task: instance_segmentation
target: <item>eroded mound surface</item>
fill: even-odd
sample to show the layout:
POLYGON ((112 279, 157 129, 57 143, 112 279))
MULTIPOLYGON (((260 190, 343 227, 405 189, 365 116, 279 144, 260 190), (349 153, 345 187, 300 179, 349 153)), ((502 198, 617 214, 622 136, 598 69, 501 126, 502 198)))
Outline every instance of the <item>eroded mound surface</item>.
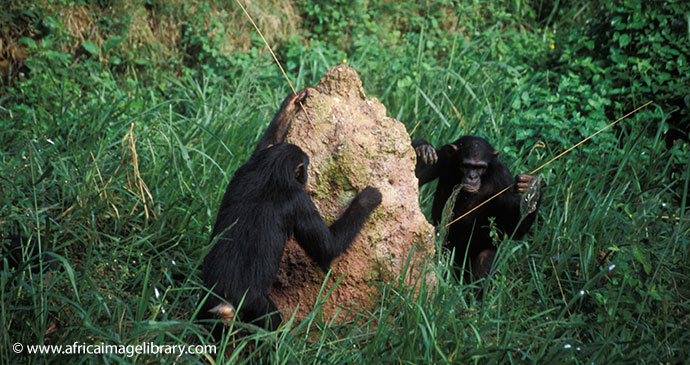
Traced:
MULTIPOLYGON (((433 226, 427 222, 420 210, 418 200, 418 183, 414 174, 415 156, 408 133, 402 123, 386 116, 386 108, 375 98, 366 98, 359 77, 353 69, 342 65, 329 70, 315 89, 310 90, 304 104, 306 112, 295 113, 286 140, 301 147, 310 158, 308 191, 325 220, 330 224, 343 212, 357 192, 370 185, 379 189, 383 196, 382 204, 374 211, 358 237, 347 252, 332 264, 333 273, 322 293, 330 290, 338 278, 343 278, 321 309, 325 320, 331 320, 340 306, 359 310, 360 306, 371 308, 378 293, 371 280, 390 280, 399 274, 407 259, 411 248, 414 244, 413 268, 421 268, 425 259, 434 253, 433 226)), ((313 308, 322 285, 325 274, 312 262, 295 242, 289 241, 271 295, 279 308, 297 308, 296 320, 301 320, 313 308)), ((287 320, 293 313, 286 310, 283 315, 287 320)), ((434 280, 429 276, 427 282, 434 280)))

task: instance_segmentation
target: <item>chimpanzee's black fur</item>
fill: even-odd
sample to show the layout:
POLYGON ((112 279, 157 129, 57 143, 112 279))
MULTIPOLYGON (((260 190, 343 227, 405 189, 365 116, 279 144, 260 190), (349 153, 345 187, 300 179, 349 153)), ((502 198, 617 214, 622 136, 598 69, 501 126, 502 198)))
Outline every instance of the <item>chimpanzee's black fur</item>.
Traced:
POLYGON ((200 314, 200 318, 212 318, 210 311, 223 302, 218 296, 240 310, 236 313, 242 321, 256 323, 274 331, 282 321, 274 302, 267 296, 276 277, 286 241, 292 236, 322 269, 327 270, 331 262, 346 250, 359 232, 369 215, 381 203, 381 195, 377 188, 368 187, 359 193, 345 212, 329 227, 321 217, 317 209, 305 190, 309 158, 298 146, 281 142, 286 134, 289 114, 294 112, 295 104, 306 96, 306 89, 298 94, 288 97, 271 123, 251 158, 236 171, 227 188, 221 203, 212 234, 213 247, 204 260, 202 269, 205 287, 212 289, 217 296, 212 294, 206 298, 200 314))
MULTIPOLYGON (((457 197, 453 211, 452 221, 513 183, 514 179, 506 165, 497 158, 498 152, 483 138, 471 136, 464 136, 456 141, 436 149, 424 140, 417 140, 413 142, 417 155, 416 173, 420 186, 437 178, 439 179, 432 208, 432 218, 434 225, 439 224, 445 204, 456 185, 466 182, 467 175, 472 168, 467 166, 466 161, 485 162, 487 167, 480 175, 481 184, 477 192, 469 192, 463 189, 457 197), (430 161, 429 156, 437 157, 437 162, 430 161)), ((462 267, 466 252, 474 279, 485 277, 489 274, 496 250, 489 235, 489 217, 495 217, 496 228, 509 236, 515 232, 512 238, 520 238, 527 232, 535 219, 537 210, 526 216, 518 227, 521 216, 520 207, 520 195, 517 190, 517 186, 505 192, 450 226, 447 238, 447 246, 455 249, 455 267, 462 267)), ((531 175, 517 175, 515 182, 518 178, 531 180, 531 175)))

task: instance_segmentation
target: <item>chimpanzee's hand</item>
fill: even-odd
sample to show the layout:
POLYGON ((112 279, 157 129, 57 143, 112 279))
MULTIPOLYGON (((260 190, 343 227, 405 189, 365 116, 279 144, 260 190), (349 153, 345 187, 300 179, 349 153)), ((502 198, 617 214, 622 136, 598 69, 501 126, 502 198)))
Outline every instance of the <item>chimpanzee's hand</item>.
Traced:
POLYGON ((294 105, 298 105, 301 102, 305 100, 308 94, 309 90, 319 91, 320 90, 315 87, 306 87, 301 90, 295 95, 295 99, 293 103, 294 105))
POLYGON ((381 203, 382 199, 382 195, 378 188, 368 186, 357 195, 354 200, 352 204, 356 204, 361 207, 367 210, 372 210, 376 208, 381 203))
POLYGON ((533 175, 525 174, 518 174, 515 178, 515 186, 514 188, 517 193, 522 194, 526 192, 530 184, 535 177, 533 175))
POLYGON ((414 148, 418 159, 422 159, 425 164, 436 164, 438 160, 438 156, 437 155, 436 150, 432 145, 428 144, 422 144, 414 148))
POLYGON ((308 95, 309 90, 319 90, 313 87, 307 87, 294 94, 290 94, 284 101, 281 107, 280 112, 283 118, 293 114, 297 109, 298 105, 305 100, 308 95))

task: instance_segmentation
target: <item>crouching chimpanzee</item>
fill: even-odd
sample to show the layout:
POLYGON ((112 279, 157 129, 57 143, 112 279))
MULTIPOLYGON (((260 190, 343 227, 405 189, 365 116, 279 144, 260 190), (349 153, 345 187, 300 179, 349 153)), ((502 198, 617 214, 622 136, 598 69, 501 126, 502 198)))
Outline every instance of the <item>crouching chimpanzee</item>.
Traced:
POLYGON ((417 140, 412 143, 417 155, 416 173, 420 186, 437 178, 439 179, 432 207, 432 220, 435 225, 439 224, 446 202, 451 195, 455 186, 462 184, 462 189, 457 196, 452 215, 453 220, 479 205, 500 191, 514 183, 514 187, 493 199, 462 219, 450 225, 446 243, 449 248, 455 248, 455 268, 461 268, 466 254, 473 278, 478 279, 485 277, 489 274, 497 250, 490 236, 489 217, 495 217, 494 223, 498 230, 515 238, 520 238, 527 232, 535 218, 541 196, 537 180, 531 190, 537 194, 531 198, 532 207, 523 219, 521 215, 521 194, 526 192, 535 178, 533 175, 518 174, 514 180, 508 168, 498 157, 499 151, 494 149, 484 138, 470 136, 464 136, 456 141, 436 149, 424 140, 417 140))
POLYGON ((277 329, 281 321, 278 309, 268 295, 277 273, 286 241, 292 237, 323 270, 327 270, 332 261, 347 250, 371 213, 381 202, 382 197, 378 189, 369 186, 358 194, 340 218, 328 226, 324 221, 305 190, 309 158, 297 145, 282 142, 289 127, 289 122, 298 105, 307 95, 308 88, 287 98, 269 126, 250 159, 236 171, 227 188, 221 203, 210 241, 215 244, 204 260, 202 269, 204 285, 215 293, 207 296, 201 310, 200 318, 212 318, 215 312, 223 317, 237 309, 237 314, 240 320, 257 324, 272 330, 277 329))

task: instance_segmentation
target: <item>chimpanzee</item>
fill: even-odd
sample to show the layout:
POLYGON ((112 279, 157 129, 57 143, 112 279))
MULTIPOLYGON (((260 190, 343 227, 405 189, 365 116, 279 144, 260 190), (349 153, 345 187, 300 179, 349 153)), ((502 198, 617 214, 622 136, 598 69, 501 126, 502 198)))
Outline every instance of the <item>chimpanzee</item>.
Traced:
POLYGON ((522 220, 521 213, 521 194, 527 191, 535 177, 527 174, 518 174, 514 180, 508 168, 498 157, 499 151, 495 149, 483 138, 465 135, 456 141, 436 149, 425 140, 417 140, 412 143, 417 155, 416 173, 420 186, 437 178, 439 179, 432 207, 432 219, 434 224, 439 224, 445 204, 451 195, 455 186, 462 184, 462 189, 457 196, 452 215, 452 219, 459 217, 515 182, 515 186, 458 221, 450 225, 446 244, 451 248, 455 248, 455 268, 461 268, 466 254, 473 278, 478 279, 488 276, 497 250, 490 236, 489 217, 495 217, 494 223, 498 230, 515 238, 520 238, 526 233, 533 222, 541 199, 541 195, 538 185, 533 185, 537 195, 532 198, 537 202, 522 220))
POLYGON ((249 160, 236 171, 227 188, 221 203, 211 237, 215 244, 204 260, 202 269, 205 286, 213 291, 205 300, 200 314, 200 318, 211 318, 214 312, 225 318, 237 308, 239 319, 245 322, 252 322, 271 330, 277 329, 281 321, 281 317, 274 302, 267 296, 276 277, 286 241, 292 237, 323 270, 327 270, 332 261, 347 250, 371 213, 381 202, 382 196, 378 189, 369 186, 358 194, 340 218, 329 226, 325 223, 305 189, 309 157, 296 145, 282 142, 288 129, 291 116, 297 109, 296 105, 306 97, 308 89, 304 89, 297 94, 288 97, 272 121, 249 160))

